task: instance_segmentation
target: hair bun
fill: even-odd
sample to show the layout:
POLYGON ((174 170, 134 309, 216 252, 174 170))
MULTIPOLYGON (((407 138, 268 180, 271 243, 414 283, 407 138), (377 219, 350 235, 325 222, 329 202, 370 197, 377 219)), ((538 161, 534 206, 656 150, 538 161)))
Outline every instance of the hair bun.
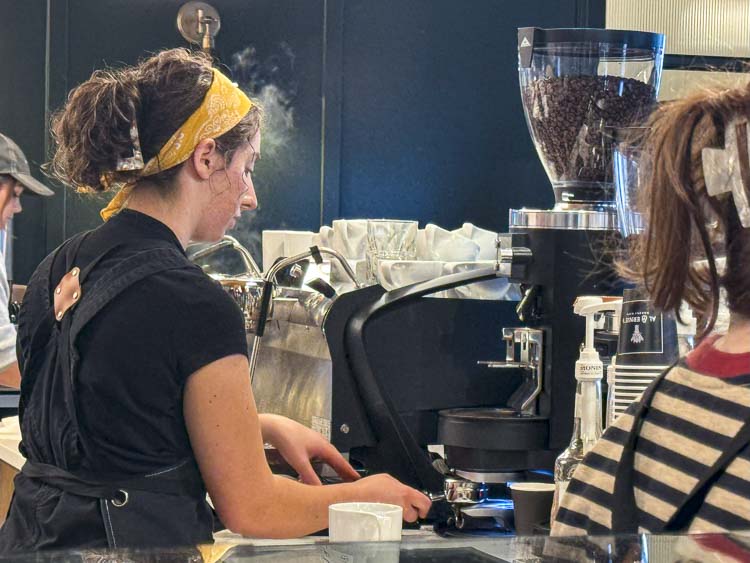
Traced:
MULTIPOLYGON (((68 184, 82 191, 104 191, 107 187, 101 182, 102 176, 111 177, 111 173, 116 170, 118 160, 133 155, 131 128, 136 121, 141 103, 137 77, 130 69, 122 70, 99 70, 94 72, 90 79, 73 90, 70 95, 64 111, 55 118, 52 131, 59 148, 52 163, 53 173, 68 184)), ((124 176, 116 181, 129 181, 124 176)))

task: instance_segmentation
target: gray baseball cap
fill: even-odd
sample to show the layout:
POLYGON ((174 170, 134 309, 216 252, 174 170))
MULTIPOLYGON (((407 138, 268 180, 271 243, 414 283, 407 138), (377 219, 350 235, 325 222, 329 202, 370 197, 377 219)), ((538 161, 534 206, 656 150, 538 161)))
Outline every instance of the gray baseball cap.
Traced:
POLYGON ((31 176, 27 159, 17 144, 8 137, 0 133, 0 174, 6 174, 11 176, 32 193, 43 196, 50 196, 55 195, 53 191, 31 176))

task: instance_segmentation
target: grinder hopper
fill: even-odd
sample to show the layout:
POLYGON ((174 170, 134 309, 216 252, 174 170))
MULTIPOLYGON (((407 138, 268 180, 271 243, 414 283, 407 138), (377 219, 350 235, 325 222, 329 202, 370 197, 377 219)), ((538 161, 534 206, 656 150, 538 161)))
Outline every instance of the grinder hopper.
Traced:
POLYGON ((531 27, 519 29, 518 34, 520 88, 525 115, 533 142, 553 187, 557 208, 578 204, 614 208, 614 188, 612 170, 612 145, 607 130, 641 123, 655 105, 661 74, 665 35, 645 32, 593 29, 544 29, 531 27))

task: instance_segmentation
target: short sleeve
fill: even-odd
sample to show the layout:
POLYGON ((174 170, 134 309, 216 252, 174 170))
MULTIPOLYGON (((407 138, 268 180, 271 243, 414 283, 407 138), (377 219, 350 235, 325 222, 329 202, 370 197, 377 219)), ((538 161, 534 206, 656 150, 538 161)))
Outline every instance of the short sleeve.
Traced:
POLYGON ((176 286, 176 294, 185 296, 184 305, 179 307, 178 315, 179 323, 174 329, 172 337, 179 372, 185 379, 200 369, 213 362, 228 356, 240 354, 248 356, 248 348, 243 315, 239 307, 223 289, 220 285, 196 268, 180 272, 172 276, 170 282, 176 286))

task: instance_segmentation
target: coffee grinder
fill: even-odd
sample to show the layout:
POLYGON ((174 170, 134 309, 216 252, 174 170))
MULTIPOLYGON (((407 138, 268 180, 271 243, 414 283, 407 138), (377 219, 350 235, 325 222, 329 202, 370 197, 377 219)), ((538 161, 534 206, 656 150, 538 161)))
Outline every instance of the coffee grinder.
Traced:
POLYGON ((439 441, 444 445, 447 463, 457 474, 473 481, 499 483, 517 479, 522 471, 552 468, 555 457, 568 443, 572 430, 575 387, 574 367, 584 335, 584 322, 573 312, 573 303, 578 295, 615 295, 623 292, 611 263, 619 238, 612 165, 612 137, 609 131, 643 122, 656 103, 662 66, 664 35, 652 33, 594 29, 557 29, 521 28, 518 33, 519 80, 525 116, 534 145, 551 182, 556 205, 550 210, 510 209, 509 232, 499 236, 499 262, 511 265, 511 280, 521 283, 523 298, 517 309, 521 326, 504 328, 502 336, 507 348, 506 360, 485 362, 488 369, 508 370, 526 367, 535 370, 534 378, 512 398, 505 409, 456 409, 440 412, 439 441))

